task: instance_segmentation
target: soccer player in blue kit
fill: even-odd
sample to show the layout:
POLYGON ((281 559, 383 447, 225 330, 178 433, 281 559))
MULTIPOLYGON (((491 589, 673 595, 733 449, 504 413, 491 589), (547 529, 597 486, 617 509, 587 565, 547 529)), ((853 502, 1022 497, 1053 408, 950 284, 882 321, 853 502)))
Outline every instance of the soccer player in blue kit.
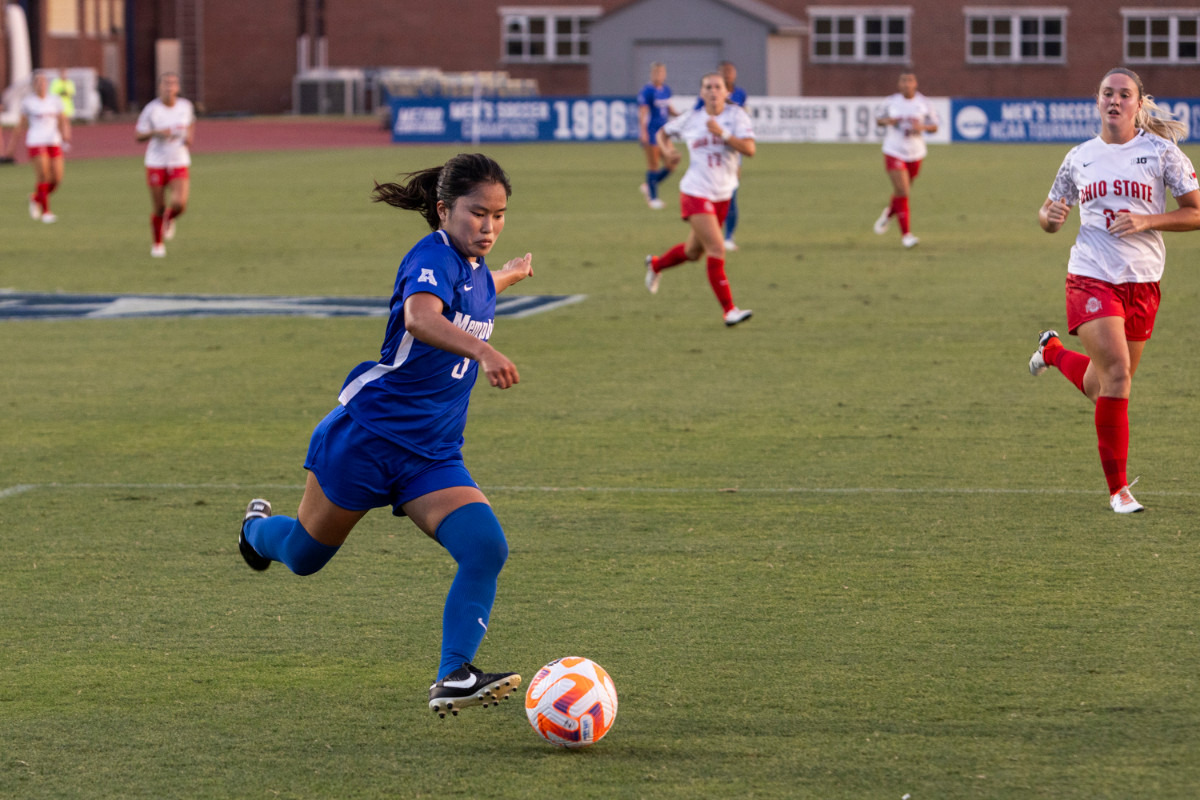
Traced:
POLYGON ((639 140, 645 152, 647 163, 646 180, 639 188, 651 209, 660 210, 665 206, 658 196, 658 185, 671 173, 671 167, 664 164, 657 138, 657 131, 675 115, 670 106, 671 90, 665 83, 667 72, 665 63, 653 62, 650 71, 650 80, 637 95, 638 108, 639 140))
POLYGON ((500 165, 482 154, 459 154, 442 166, 408 174, 404 183, 377 184, 372 199, 403 209, 419 211, 433 230, 410 250, 399 265, 380 360, 362 363, 350 372, 334 409, 314 429, 306 459, 307 481, 296 517, 272 516, 270 502, 256 498, 248 504, 239 533, 239 551, 251 568, 262 571, 278 560, 299 576, 317 572, 332 558, 357 522, 372 508, 391 505, 396 516, 405 516, 446 549, 459 565, 444 606, 441 659, 436 680, 430 688, 429 708, 441 716, 475 705, 488 706, 508 697, 522 682, 517 673, 484 673, 471 664, 485 634, 508 547, 503 531, 488 501, 464 466, 461 451, 470 393, 480 369, 492 386, 505 390, 520 380, 515 364, 487 343, 493 329, 496 294, 532 274, 530 253, 491 272, 484 261, 503 229, 511 185, 500 165))

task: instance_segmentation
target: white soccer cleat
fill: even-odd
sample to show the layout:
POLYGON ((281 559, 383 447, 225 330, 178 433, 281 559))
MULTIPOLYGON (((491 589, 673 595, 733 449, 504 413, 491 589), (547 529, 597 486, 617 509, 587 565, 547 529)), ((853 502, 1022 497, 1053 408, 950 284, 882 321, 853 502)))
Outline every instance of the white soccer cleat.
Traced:
POLYGON ((747 309, 745 310, 735 307, 725 313, 723 317, 724 323, 727 327, 731 327, 740 323, 748 319, 752 316, 753 312, 747 309))
POLYGON ((880 216, 875 222, 873 226, 874 233, 881 235, 886 233, 890 224, 891 215, 890 208, 885 208, 880 216))
POLYGON ((163 229, 163 237, 165 241, 172 241, 175 237, 176 231, 176 227, 174 219, 170 219, 165 225, 163 229))
POLYGON ((1031 375, 1036 377, 1044 373, 1047 369, 1049 365, 1044 361, 1044 348, 1052 338, 1058 338, 1058 333, 1054 330, 1046 330, 1039 333, 1038 348, 1031 356, 1029 362, 1029 370, 1031 375))
POLYGON ((902 236, 901 242, 904 247, 910 249, 916 246, 919 242, 919 238, 910 233, 902 236))
POLYGON ((665 206, 664 202, 659 198, 655 198, 648 201, 649 207, 654 210, 662 210, 665 206))
POLYGON ((34 195, 30 195, 28 208, 30 217, 35 221, 41 220, 42 214, 41 209, 34 195))
POLYGON ((735 252, 739 249, 738 246, 732 238, 724 240, 724 249, 728 252, 735 252))
POLYGON ((52 224, 56 222, 57 218, 55 214, 48 212, 42 214, 40 218, 42 223, 47 224, 52 224))
POLYGON ((160 258, 165 257, 166 253, 165 247, 162 243, 152 245, 150 253, 151 257, 160 258))
MULTIPOLYGON (((1110 496, 1110 505, 1113 511, 1119 514, 1127 514, 1140 512, 1144 511, 1144 506, 1136 501, 1130 491, 1130 485, 1126 485, 1110 496)), ((1133 483, 1137 482, 1136 478, 1133 483)))
POLYGON ((645 258, 646 271, 645 280, 645 285, 648 291, 652 294, 656 294, 659 288, 659 284, 661 273, 654 271, 652 264, 653 256, 648 254, 645 258))

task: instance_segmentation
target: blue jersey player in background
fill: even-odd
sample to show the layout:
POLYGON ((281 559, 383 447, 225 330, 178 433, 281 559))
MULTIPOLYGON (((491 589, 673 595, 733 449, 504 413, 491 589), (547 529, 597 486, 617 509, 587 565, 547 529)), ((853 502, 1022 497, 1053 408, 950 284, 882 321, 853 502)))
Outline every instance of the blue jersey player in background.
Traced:
MULTIPOLYGON (((745 108, 748 96, 744 88, 736 86, 737 72, 736 66, 731 61, 721 61, 718 65, 718 70, 725 82, 729 94, 725 103, 745 108)), ((738 223, 738 192, 736 188, 730 201, 724 227, 725 241, 725 248, 729 253, 738 249, 733 236, 738 223)), ((694 106, 697 110, 703 108, 705 103, 703 97, 698 97, 694 106)))
POLYGON ((249 502, 239 534, 239 550, 250 567, 262 571, 278 560, 299 576, 317 572, 332 558, 358 521, 372 508, 391 505, 396 516, 405 516, 446 549, 459 565, 444 606, 441 659, 428 706, 442 717, 468 706, 495 704, 521 685, 517 673, 483 673, 471 664, 485 634, 508 547, 503 531, 487 500, 464 466, 461 450, 470 392, 480 369, 491 385, 504 390, 520 380, 515 364, 487 343, 493 329, 497 293, 532 274, 530 253, 492 273, 484 262, 503 228, 511 184, 500 166, 486 156, 461 154, 434 168, 408 174, 404 183, 375 184, 374 201, 421 212, 433 231, 410 250, 399 266, 380 360, 362 363, 349 374, 334 409, 314 429, 306 459, 307 480, 296 518, 273 515, 266 499, 249 502))
POLYGON ((644 182, 639 188, 651 209, 659 210, 665 206, 658 196, 658 185, 671 173, 671 168, 664 165, 657 139, 657 132, 675 113, 670 106, 671 90, 665 83, 667 72, 665 64, 655 61, 650 67, 650 80, 637 95, 638 109, 639 140, 646 156, 647 169, 644 182))

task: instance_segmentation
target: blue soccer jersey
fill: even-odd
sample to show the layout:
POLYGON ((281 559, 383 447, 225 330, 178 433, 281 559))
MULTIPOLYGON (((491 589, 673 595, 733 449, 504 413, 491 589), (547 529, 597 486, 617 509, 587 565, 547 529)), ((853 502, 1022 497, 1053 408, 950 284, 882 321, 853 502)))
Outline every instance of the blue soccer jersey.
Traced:
POLYGON ((482 257, 473 265, 453 247, 444 231, 436 231, 419 241, 401 261, 390 306, 390 315, 379 361, 362 363, 350 373, 338 400, 359 425, 411 451, 434 460, 457 455, 462 445, 470 392, 477 377, 478 365, 473 360, 442 350, 415 339, 404 327, 403 302, 412 294, 426 292, 437 296, 444 303, 443 315, 457 327, 485 341, 491 336, 494 324, 496 291, 492 276, 482 257))
POLYGON ((647 83, 638 94, 638 106, 647 106, 650 112, 647 124, 648 133, 652 141, 657 131, 670 119, 670 99, 672 95, 671 89, 666 85, 657 88, 651 83, 647 83))

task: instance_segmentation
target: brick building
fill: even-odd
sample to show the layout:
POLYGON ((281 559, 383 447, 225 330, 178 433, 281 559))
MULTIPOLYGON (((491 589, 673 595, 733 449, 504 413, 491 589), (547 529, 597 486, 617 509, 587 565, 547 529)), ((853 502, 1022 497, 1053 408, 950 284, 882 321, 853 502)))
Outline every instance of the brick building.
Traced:
MULTIPOLYGON (((292 77, 314 67, 434 67, 449 71, 500 71, 536 82, 541 94, 633 93, 646 78, 637 57, 703 42, 706 52, 738 63, 743 83, 754 92, 780 87, 808 96, 877 95, 891 88, 899 68, 915 68, 929 94, 959 96, 1083 96, 1091 93, 1104 71, 1122 62, 1139 71, 1151 92, 1166 96, 1195 96, 1200 86, 1200 9, 1194 0, 1065 0, 1059 3, 1016 0, 991 5, 953 0, 916 0, 904 5, 875 5, 845 0, 521 0, 517 2, 387 0, 0 0, 0 4, 22 6, 30 22, 34 66, 90 66, 117 85, 120 102, 139 107, 153 95, 156 72, 169 67, 182 73, 185 93, 207 112, 277 113, 292 110, 292 77)), ((10 83, 9 44, 0 36, 0 85, 10 83)))

